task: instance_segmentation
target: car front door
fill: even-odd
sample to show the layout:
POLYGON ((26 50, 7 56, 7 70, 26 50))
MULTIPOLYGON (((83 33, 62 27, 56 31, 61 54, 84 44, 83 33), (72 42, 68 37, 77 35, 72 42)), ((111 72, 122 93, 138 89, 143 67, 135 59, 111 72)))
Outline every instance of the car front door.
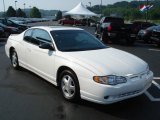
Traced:
POLYGON ((40 29, 34 29, 32 35, 30 42, 26 42, 26 48, 27 46, 26 53, 26 57, 28 65, 29 68, 33 70, 37 73, 44 76, 46 78, 50 80, 55 80, 54 70, 55 60, 55 52, 54 50, 44 49, 40 48, 39 45, 44 43, 48 43, 53 45, 52 40, 48 32, 44 30, 40 29))

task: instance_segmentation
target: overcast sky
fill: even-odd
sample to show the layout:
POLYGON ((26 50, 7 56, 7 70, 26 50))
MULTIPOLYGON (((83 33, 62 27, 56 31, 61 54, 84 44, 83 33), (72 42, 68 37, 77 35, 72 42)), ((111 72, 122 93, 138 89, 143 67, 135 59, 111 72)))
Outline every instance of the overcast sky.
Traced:
MULTIPOLYGON (((69 10, 76 6, 79 2, 81 2, 85 5, 89 5, 88 1, 89 2, 90 2, 93 4, 91 5, 100 4, 101 0, 16 0, 17 2, 17 8, 22 8, 23 10, 24 6, 24 2, 26 4, 26 8, 29 8, 29 6, 35 6, 41 9, 52 10, 69 10)), ((8 8, 8 6, 13 6, 15 9, 15 0, 4 0, 5 2, 6 11, 8 8)), ((104 5, 110 4, 114 3, 118 1, 132 1, 130 0, 102 0, 104 5)), ((0 11, 3 11, 3 0, 0 0, 0 11)))

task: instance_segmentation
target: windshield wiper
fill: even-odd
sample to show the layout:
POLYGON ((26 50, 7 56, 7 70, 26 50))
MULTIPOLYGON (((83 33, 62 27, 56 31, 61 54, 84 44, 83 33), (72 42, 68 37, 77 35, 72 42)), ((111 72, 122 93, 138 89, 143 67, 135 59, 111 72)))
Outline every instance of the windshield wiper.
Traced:
POLYGON ((61 50, 65 52, 72 51, 81 51, 81 49, 71 48, 73 49, 61 50))

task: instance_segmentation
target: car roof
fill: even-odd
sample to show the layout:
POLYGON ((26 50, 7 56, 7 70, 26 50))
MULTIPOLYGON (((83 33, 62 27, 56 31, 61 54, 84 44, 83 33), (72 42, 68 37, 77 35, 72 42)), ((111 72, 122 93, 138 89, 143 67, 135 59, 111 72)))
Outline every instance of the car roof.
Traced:
POLYGON ((30 28, 32 28, 43 29, 50 32, 51 31, 64 30, 82 30, 84 29, 74 27, 70 27, 60 26, 37 26, 33 27, 30 28))

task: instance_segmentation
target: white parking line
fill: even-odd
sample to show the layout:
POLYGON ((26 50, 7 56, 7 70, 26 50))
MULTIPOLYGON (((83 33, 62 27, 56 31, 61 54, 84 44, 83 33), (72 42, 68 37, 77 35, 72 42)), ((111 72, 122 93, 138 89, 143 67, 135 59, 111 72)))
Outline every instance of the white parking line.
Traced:
POLYGON ((159 90, 160 88, 160 86, 157 82, 153 81, 152 82, 159 90))
POLYGON ((153 51, 160 52, 160 49, 149 49, 147 50, 153 51))
MULTIPOLYGON (((151 101, 155 102, 160 101, 160 98, 155 98, 147 91, 146 90, 145 94, 151 101)), ((160 91, 160 85, 156 82, 153 80, 152 82, 160 91)), ((160 79, 159 76, 158 78, 160 79)))
POLYGON ((151 101, 156 102, 160 101, 160 98, 155 98, 147 91, 146 90, 145 94, 151 101))

